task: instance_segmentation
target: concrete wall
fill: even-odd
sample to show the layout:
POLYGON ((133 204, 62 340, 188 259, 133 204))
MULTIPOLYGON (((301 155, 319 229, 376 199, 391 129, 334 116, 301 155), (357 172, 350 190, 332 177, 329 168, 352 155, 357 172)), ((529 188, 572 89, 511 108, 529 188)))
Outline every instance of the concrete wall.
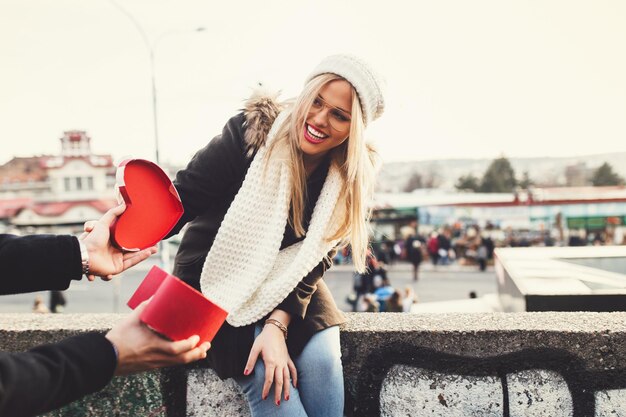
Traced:
MULTIPOLYGON (((410 315, 406 314, 362 314, 349 314, 349 322, 342 330, 342 351, 345 371, 347 416, 626 416, 626 313, 499 313, 410 315)), ((249 416, 247 405, 233 381, 220 381, 211 370, 198 365, 182 368, 175 368, 132 377, 116 378, 106 389, 48 416, 149 416, 153 417, 204 416, 249 416)), ((106 330, 118 317, 114 315, 46 316, 18 315, 1 315, 0 321, 0 349, 14 351, 88 330, 106 330)))

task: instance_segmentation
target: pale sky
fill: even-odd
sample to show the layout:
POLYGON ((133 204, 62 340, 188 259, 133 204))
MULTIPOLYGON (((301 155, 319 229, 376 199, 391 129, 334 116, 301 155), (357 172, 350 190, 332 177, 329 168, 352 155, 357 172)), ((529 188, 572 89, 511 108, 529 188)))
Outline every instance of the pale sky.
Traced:
MULTIPOLYGON (((366 131, 377 145, 385 161, 489 157, 564 156, 626 151, 626 2, 621 0, 453 1, 334 0, 300 1, 117 0, 140 23, 150 40, 161 39, 154 48, 159 108, 158 114, 161 160, 181 164, 219 132, 229 117, 235 114, 258 81, 283 92, 284 99, 297 94, 307 74, 324 56, 339 52, 352 52, 370 61, 387 79, 386 113, 366 131), (205 32, 192 32, 196 27, 206 27, 205 32)), ((59 138, 65 130, 80 129, 89 132, 95 152, 112 154, 117 159, 128 156, 155 159, 149 59, 147 49, 131 21, 108 0, 0 0, 0 164, 15 156, 59 153, 59 138)))

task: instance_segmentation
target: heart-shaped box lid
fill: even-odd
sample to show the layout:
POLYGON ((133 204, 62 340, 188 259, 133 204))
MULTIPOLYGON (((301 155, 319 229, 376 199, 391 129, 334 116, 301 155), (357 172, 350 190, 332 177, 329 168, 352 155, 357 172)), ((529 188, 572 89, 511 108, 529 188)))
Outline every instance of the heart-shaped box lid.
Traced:
POLYGON ((111 228, 111 235, 113 243, 121 249, 128 251, 138 251, 154 245, 164 238, 180 219, 184 211, 178 192, 165 172, 157 165, 150 161, 141 159, 126 159, 119 164, 116 175, 116 180, 120 198, 126 203, 126 210, 118 218, 111 228))

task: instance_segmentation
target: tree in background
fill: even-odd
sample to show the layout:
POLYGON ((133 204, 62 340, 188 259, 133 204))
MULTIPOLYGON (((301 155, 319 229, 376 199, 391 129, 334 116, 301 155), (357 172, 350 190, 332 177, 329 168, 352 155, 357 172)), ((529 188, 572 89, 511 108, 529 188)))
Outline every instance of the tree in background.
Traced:
POLYGON ((455 188, 460 191, 471 191, 475 192, 479 190, 480 186, 480 181, 477 177, 472 174, 469 174, 459 177, 455 185, 455 188))
POLYGON ((480 192, 491 193, 502 193, 513 192, 517 184, 514 171, 508 159, 504 157, 502 157, 492 161, 485 173, 482 179, 479 189, 480 192))
POLYGON ((442 180, 442 176, 439 172, 439 167, 435 165, 431 165, 428 169, 426 173, 423 177, 423 188, 429 188, 427 189, 438 188, 441 184, 442 180))
POLYGON ((404 192, 411 192, 417 189, 427 189, 436 188, 440 186, 442 180, 441 176, 437 171, 436 167, 430 166, 425 175, 415 171, 412 173, 403 189, 404 192))
POLYGON ((530 187, 535 185, 534 181, 530 179, 528 171, 524 171, 522 178, 519 182, 518 184, 522 189, 526 190, 530 187))
POLYGON ((606 162, 594 171, 591 179, 593 186, 603 186, 620 185, 624 184, 624 179, 615 173, 611 165, 606 162))
POLYGON ((408 180, 403 190, 405 192, 411 192, 417 189, 425 188, 424 187, 424 183, 421 175, 417 172, 413 172, 411 176, 408 180))

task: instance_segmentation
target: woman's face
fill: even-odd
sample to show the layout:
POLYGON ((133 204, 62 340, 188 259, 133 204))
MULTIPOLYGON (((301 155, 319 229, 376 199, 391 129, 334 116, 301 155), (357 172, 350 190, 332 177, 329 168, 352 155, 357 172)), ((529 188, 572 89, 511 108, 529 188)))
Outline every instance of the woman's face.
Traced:
POLYGON ((342 144, 348 137, 350 132, 352 100, 352 87, 346 80, 334 80, 323 86, 316 97, 306 118, 303 135, 300 139, 300 146, 305 156, 319 158, 324 156, 332 149, 342 144))

